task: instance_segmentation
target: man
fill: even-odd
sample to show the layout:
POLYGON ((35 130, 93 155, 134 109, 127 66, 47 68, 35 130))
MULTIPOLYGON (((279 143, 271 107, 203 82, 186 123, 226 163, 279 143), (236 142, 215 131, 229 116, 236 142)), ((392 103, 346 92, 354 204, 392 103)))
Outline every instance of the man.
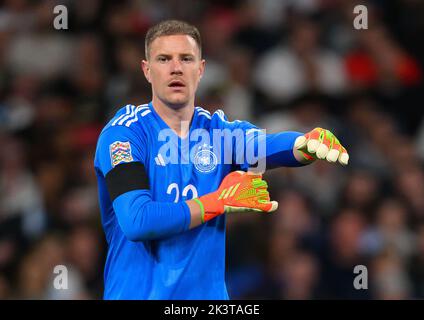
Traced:
POLYGON ((288 132, 266 135, 251 123, 240 121, 230 122, 220 110, 211 115, 208 111, 194 106, 195 92, 205 69, 205 62, 201 57, 201 41, 198 29, 183 22, 173 20, 163 22, 151 28, 147 33, 145 47, 146 60, 141 61, 144 75, 152 87, 152 102, 138 106, 128 105, 119 110, 105 127, 100 135, 95 156, 95 168, 98 181, 101 215, 108 246, 108 254, 104 272, 105 284, 104 299, 228 299, 224 278, 225 260, 225 212, 273 212, 278 204, 270 200, 266 182, 261 179, 261 172, 266 168, 282 166, 300 166, 312 162, 318 157, 333 162, 347 163, 347 152, 330 132, 318 128, 305 135, 295 132, 288 132))

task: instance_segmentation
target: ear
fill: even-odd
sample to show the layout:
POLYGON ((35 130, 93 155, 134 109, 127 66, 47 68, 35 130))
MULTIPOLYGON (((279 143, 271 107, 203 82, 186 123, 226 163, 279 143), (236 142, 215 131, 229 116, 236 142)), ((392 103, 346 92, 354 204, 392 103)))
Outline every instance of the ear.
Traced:
POLYGON ((200 62, 199 73, 199 80, 201 79, 204 73, 205 69, 205 63, 206 63, 204 59, 203 58, 200 62))
POLYGON ((149 62, 145 60, 142 60, 141 62, 141 66, 146 79, 150 84, 150 71, 149 62))

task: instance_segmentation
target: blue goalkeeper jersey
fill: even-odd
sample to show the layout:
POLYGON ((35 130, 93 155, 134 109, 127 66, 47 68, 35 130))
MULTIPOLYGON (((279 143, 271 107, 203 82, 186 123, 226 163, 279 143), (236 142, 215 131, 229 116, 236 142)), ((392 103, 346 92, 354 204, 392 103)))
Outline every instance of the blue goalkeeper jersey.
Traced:
MULTIPOLYGON (((252 164, 247 153, 251 149, 258 150, 260 131, 256 126, 244 121, 229 121, 220 109, 213 114, 199 107, 195 108, 187 137, 182 139, 164 122, 150 103, 141 106, 128 105, 119 110, 102 131, 98 140, 94 163, 97 178, 101 219, 108 246, 108 250, 104 272, 104 299, 229 299, 224 279, 225 263, 225 215, 219 216, 189 231, 190 211, 185 201, 217 190, 224 176, 237 169, 247 170, 252 164)), ((266 145, 265 156, 270 166, 300 166, 291 152, 295 138, 302 133, 285 132, 279 135, 266 135, 263 141, 266 145)))

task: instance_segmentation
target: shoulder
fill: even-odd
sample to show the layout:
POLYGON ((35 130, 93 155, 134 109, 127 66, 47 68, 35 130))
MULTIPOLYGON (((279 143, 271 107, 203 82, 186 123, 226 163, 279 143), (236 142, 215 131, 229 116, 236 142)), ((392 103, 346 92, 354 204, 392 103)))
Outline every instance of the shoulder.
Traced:
POLYGON ((207 110, 201 107, 197 106, 196 108, 195 106, 195 111, 197 114, 199 118, 199 119, 203 117, 211 122, 223 122, 228 121, 228 119, 223 111, 220 109, 217 110, 212 114, 207 110))
POLYGON ((119 109, 116 113, 103 129, 98 139, 95 154, 95 166, 101 168, 105 173, 118 164, 122 162, 141 161, 143 162, 147 151, 146 150, 149 146, 147 142, 144 126, 146 121, 145 117, 151 112, 148 104, 136 106, 134 105, 127 105, 119 109))
POLYGON ((129 142, 134 146, 142 146, 145 144, 146 136, 145 132, 149 122, 147 118, 151 112, 149 104, 138 105, 138 106, 129 104, 119 109, 109 122, 105 126, 100 134, 98 141, 98 147, 104 145, 110 145, 116 142, 129 142))
POLYGON ((199 116, 202 115, 207 118, 210 123, 210 128, 215 129, 228 129, 232 130, 239 129, 246 130, 258 127, 247 121, 235 119, 229 119, 223 110, 218 109, 212 114, 208 111, 200 107, 196 107, 199 116))
POLYGON ((137 105, 128 104, 118 110, 114 116, 108 123, 105 127, 104 130, 108 129, 110 127, 135 127, 139 126, 148 121, 144 121, 144 118, 151 113, 151 108, 149 104, 144 104, 136 106, 137 105))
POLYGON ((125 106, 120 108, 104 127, 99 137, 106 135, 116 135, 127 134, 142 135, 145 130, 146 126, 148 126, 150 122, 148 118, 151 113, 150 104, 135 105, 129 104, 125 106))
POLYGON ((207 121, 209 120, 210 121, 212 117, 211 112, 199 106, 196 106, 195 108, 195 112, 199 118, 199 119, 203 119, 207 121))
POLYGON ((198 125, 202 128, 207 129, 219 129, 225 127, 224 123, 228 120, 222 110, 216 110, 213 114, 209 111, 201 107, 197 106, 196 108, 195 106, 195 112, 197 116, 198 125))
POLYGON ((231 128, 235 126, 237 126, 243 122, 239 120, 235 119, 229 119, 228 117, 222 109, 217 109, 211 116, 211 121, 213 125, 221 128, 231 128))
POLYGON ((218 109, 212 114, 205 109, 200 107, 195 107, 195 113, 196 111, 200 122, 200 126, 206 129, 212 130, 215 129, 222 130, 226 129, 231 130, 241 129, 242 130, 257 129, 257 126, 247 121, 238 120, 238 119, 233 120, 228 118, 222 109, 218 109))

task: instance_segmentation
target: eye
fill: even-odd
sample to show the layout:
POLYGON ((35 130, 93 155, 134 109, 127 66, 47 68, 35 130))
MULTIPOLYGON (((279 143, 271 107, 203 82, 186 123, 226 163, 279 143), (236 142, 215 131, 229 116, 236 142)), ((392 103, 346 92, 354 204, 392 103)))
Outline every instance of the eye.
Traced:
POLYGON ((163 56, 159 56, 158 58, 157 56, 157 61, 163 63, 167 61, 168 59, 167 58, 163 56))
POLYGON ((184 57, 183 57, 182 61, 185 62, 191 62, 195 59, 191 56, 186 56, 184 57))

